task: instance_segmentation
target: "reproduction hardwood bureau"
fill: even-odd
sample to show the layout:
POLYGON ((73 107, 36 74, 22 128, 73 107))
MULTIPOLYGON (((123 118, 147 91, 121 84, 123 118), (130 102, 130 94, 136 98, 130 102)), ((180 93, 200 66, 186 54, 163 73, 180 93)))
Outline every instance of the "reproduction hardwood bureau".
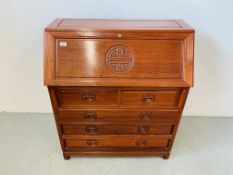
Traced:
POLYGON ((56 19, 45 29, 44 36, 44 83, 48 88, 53 108, 56 123, 64 158, 68 159, 74 155, 149 156, 161 156, 165 159, 169 158, 170 153, 188 93, 193 84, 193 61, 194 39, 194 30, 181 20, 119 20, 77 19, 56 19))

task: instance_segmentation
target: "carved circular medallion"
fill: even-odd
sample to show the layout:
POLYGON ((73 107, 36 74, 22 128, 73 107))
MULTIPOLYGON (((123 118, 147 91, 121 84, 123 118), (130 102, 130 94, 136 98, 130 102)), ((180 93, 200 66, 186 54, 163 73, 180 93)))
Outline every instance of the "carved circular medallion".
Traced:
POLYGON ((127 47, 123 46, 112 46, 108 51, 105 58, 106 64, 107 67, 112 71, 118 73, 123 73, 130 70, 134 64, 134 57, 130 50, 127 47))

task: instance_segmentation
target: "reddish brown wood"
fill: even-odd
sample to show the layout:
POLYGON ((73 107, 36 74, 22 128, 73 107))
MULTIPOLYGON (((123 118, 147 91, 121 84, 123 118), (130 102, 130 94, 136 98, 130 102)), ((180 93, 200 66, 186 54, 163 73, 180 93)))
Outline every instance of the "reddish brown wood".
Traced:
POLYGON ((137 31, 143 31, 148 30, 152 31, 165 32, 169 31, 176 32, 188 32, 192 33, 193 29, 187 24, 184 21, 180 20, 119 20, 97 19, 64 19, 58 18, 53 21, 48 27, 46 27, 45 31, 73 31, 82 30, 86 31, 97 30, 103 31, 101 30, 113 31, 118 30, 123 31, 127 30, 132 31, 136 30, 137 31))
POLYGON ((164 159, 168 159, 170 155, 170 153, 167 153, 163 155, 163 157, 164 159))
POLYGON ((86 134, 91 135, 102 134, 100 135, 107 134, 122 134, 136 134, 140 135, 146 134, 163 135, 167 135, 171 134, 172 129, 174 125, 151 125, 147 123, 148 124, 133 124, 129 125, 128 123, 126 124, 98 124, 75 124, 77 125, 71 124, 67 124, 61 125, 62 130, 64 135, 79 135, 86 134))
POLYGON ((76 110, 64 109, 58 109, 57 113, 57 117, 59 121, 59 123, 66 123, 89 124, 87 123, 94 124, 92 123, 99 124, 104 123, 109 124, 117 122, 118 123, 142 123, 152 122, 155 124, 171 124, 171 125, 176 123, 178 114, 179 114, 178 110, 168 110, 140 109, 118 109, 114 108, 108 109, 98 109, 91 108, 87 109, 80 109, 76 110))
POLYGON ((171 87, 187 87, 192 86, 193 82, 193 29, 190 28, 181 21, 145 21, 123 21, 125 22, 116 21, 102 20, 103 24, 99 24, 94 20, 71 20, 61 19, 56 21, 46 28, 45 33, 46 46, 45 49, 45 85, 80 86, 119 86, 138 86, 171 87), (127 47, 134 58, 134 64, 131 69, 123 74, 115 74, 105 66, 107 52, 114 46, 122 46, 127 47), (74 25, 70 27, 60 25, 65 22, 69 23, 73 21, 74 25), (119 29, 109 29, 112 23, 119 25, 119 29), (83 23, 87 26, 91 23, 95 27, 83 27, 83 23), (128 29, 124 26, 128 22, 128 29), (179 27, 171 27, 175 25, 179 25, 179 27), (80 22, 80 26, 76 26, 80 22), (123 27, 119 24, 123 23, 123 27), (56 47, 55 51, 52 49, 56 47), (98 27, 103 26, 103 28, 98 27), (160 26, 165 28, 160 28, 160 26))
POLYGON ((158 108, 162 109, 166 108, 171 109, 177 108, 177 107, 180 97, 181 92, 182 91, 173 89, 174 90, 165 90, 161 89, 156 91, 147 90, 141 91, 125 91, 123 90, 121 94, 121 105, 140 108, 158 108))
POLYGON ((107 19, 101 20, 97 19, 93 20, 94 19, 89 20, 85 19, 84 20, 82 19, 76 20, 78 19, 66 19, 60 21, 57 26, 60 27, 80 28, 81 29, 85 28, 88 29, 92 28, 99 29, 104 29, 102 28, 111 29, 129 29, 127 28, 140 29, 145 27, 154 29, 156 28, 160 29, 161 28, 182 28, 181 24, 179 24, 179 21, 176 21, 168 20, 165 22, 161 20, 153 21, 155 20, 143 20, 145 21, 139 20, 130 20, 132 21, 124 20, 105 20, 107 19))
POLYGON ((71 77, 70 78, 125 78, 144 79, 146 78, 151 79, 182 79, 182 70, 183 56, 182 52, 184 43, 183 40, 136 40, 120 40, 96 39, 58 39, 56 42, 56 70, 55 77, 59 79, 71 77), (120 70, 121 67, 115 69, 110 65, 117 61, 120 64, 126 63, 130 65, 128 69, 124 70, 120 70), (66 43, 67 47, 60 47, 61 43, 66 43), (116 73, 124 71, 124 73, 116 73), (148 47, 141 47, 145 45, 148 47), (124 57, 126 60, 122 61, 124 57), (124 55, 120 55, 124 52, 124 55))
POLYGON ((59 98, 59 106, 66 108, 70 108, 80 106, 86 106, 84 107, 93 106, 116 106, 118 103, 118 97, 117 90, 112 89, 108 89, 104 88, 98 89, 93 88, 90 90, 86 89, 72 88, 73 89, 67 88, 60 88, 56 91, 59 98))
POLYGON ((180 20, 100 20, 70 19, 57 19, 45 29, 44 36, 44 84, 48 86, 50 96, 53 107, 57 129, 63 153, 64 159, 68 159, 74 155, 96 156, 101 155, 108 156, 149 156, 156 155, 168 159, 173 144, 189 89, 193 84, 194 30, 184 22, 180 20))
POLYGON ((146 157, 153 156, 163 156, 168 154, 170 152, 168 151, 159 149, 153 148, 155 149, 141 148, 140 149, 132 148, 110 149, 105 149, 107 148, 100 149, 90 148, 92 149, 82 148, 77 149, 79 150, 65 151, 65 152, 66 155, 75 156, 113 156, 126 157, 131 156, 135 157, 136 156, 148 156, 146 157))
POLYGON ((170 136, 168 135, 163 136, 155 135, 148 135, 144 136, 138 135, 106 135, 104 136, 100 135, 96 136, 84 135, 64 135, 63 137, 65 140, 65 144, 67 148, 77 148, 81 147, 88 148, 100 148, 109 147, 114 148, 121 147, 119 148, 130 147, 134 147, 141 148, 143 147, 148 148, 153 147, 151 148, 161 147, 163 148, 167 146, 170 136))
POLYGON ((65 153, 63 153, 63 156, 65 160, 69 160, 70 159, 70 155, 65 153))
POLYGON ((57 96, 57 103, 60 108, 78 108, 76 107, 88 108, 92 107, 99 108, 115 107, 122 108, 148 108, 171 109, 178 109, 178 104, 180 100, 182 89, 178 88, 169 89, 167 88, 129 88, 123 87, 125 88, 121 88, 113 87, 115 88, 98 87, 92 88, 94 87, 84 87, 86 88, 80 87, 56 87, 55 89, 57 96))

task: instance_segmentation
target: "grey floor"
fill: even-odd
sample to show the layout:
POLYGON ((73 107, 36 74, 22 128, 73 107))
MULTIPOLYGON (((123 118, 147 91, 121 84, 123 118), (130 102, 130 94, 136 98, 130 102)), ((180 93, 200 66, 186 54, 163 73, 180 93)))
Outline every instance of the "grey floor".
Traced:
POLYGON ((76 157, 69 160, 64 160, 62 156, 53 118, 52 114, 34 114, 0 113, 0 175, 57 175, 61 174, 72 175, 91 175, 96 174, 105 175, 127 175, 131 174, 136 175, 146 175, 150 174, 161 175, 233 175, 233 118, 183 117, 173 148, 170 159, 164 160, 159 157, 137 158, 96 158, 76 157))

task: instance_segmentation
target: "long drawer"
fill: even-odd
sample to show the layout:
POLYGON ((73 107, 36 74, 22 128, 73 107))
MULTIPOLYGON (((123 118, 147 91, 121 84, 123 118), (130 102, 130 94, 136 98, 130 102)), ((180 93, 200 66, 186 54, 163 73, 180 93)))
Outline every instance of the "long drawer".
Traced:
POLYGON ((66 110, 60 109, 57 111, 58 121, 61 123, 102 123, 123 122, 152 122, 164 124, 174 124, 176 123, 179 112, 178 110, 164 110, 142 109, 88 109, 70 110, 66 110))
POLYGON ((63 134, 68 135, 79 135, 86 134, 90 135, 101 134, 150 134, 167 135, 171 134, 172 129, 174 125, 158 125, 146 124, 148 125, 138 124, 137 125, 133 124, 129 125, 125 124, 110 124, 106 125, 100 124, 101 125, 89 124, 75 124, 77 125, 71 124, 65 124, 61 126, 63 134))
POLYGON ((65 145, 67 148, 92 147, 90 148, 97 147, 103 147, 101 148, 108 147, 166 147, 168 144, 170 137, 171 136, 149 135, 142 136, 134 135, 118 135, 98 136, 84 136, 80 136, 65 137, 64 139, 65 145))

